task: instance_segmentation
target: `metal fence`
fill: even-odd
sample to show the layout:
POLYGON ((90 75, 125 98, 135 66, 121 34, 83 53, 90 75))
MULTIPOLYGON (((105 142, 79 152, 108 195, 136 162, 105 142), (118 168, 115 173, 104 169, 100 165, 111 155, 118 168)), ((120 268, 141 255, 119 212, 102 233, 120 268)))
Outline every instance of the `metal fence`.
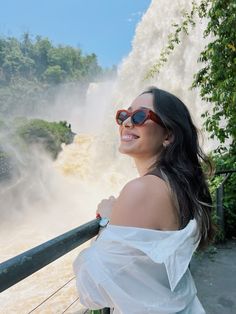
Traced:
POLYGON ((230 170, 226 170, 218 171, 214 174, 216 175, 220 175, 224 177, 224 179, 216 190, 216 213, 218 220, 218 224, 220 227, 222 233, 222 237, 224 240, 225 234, 225 213, 223 204, 224 196, 224 186, 226 182, 233 173, 236 173, 236 170, 234 169, 230 170))
MULTIPOLYGON (((99 230, 99 219, 95 219, 85 224, 63 234, 36 247, 10 259, 0 264, 0 292, 4 291, 18 282, 29 276, 50 263, 97 235, 99 230)), ((224 235, 225 226, 223 200, 224 186, 231 174, 236 172, 236 170, 230 170, 226 171, 220 171, 216 172, 216 175, 223 175, 224 179, 216 191, 216 210, 219 224, 224 235)), ((42 304, 45 302, 73 279, 73 278, 66 283, 31 311, 28 313, 31 313, 42 304)), ((107 308, 100 311, 104 314, 110 313, 110 309, 107 308)), ((79 299, 77 298, 63 313, 75 302, 79 299)), ((87 313, 90 310, 86 310, 87 313)))
MULTIPOLYGON (((85 224, 67 232, 38 246, 8 260, 0 264, 0 293, 39 270, 75 248, 89 240, 98 234, 99 228, 99 219, 95 219, 85 224)), ((72 278, 44 300, 37 306, 28 313, 31 313, 53 296, 73 279, 72 278)), ((100 311, 104 314, 107 314, 111 311, 107 308, 100 311)), ((73 303, 79 299, 78 297, 74 302, 69 305, 62 313, 65 313, 67 309, 72 306, 73 303)), ((90 312, 86 309, 86 313, 90 312)))

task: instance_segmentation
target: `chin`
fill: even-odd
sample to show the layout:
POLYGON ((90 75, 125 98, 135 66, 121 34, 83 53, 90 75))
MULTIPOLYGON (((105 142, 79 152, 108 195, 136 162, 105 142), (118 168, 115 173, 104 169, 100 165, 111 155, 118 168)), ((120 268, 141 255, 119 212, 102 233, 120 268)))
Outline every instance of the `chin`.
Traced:
POLYGON ((125 154, 131 157, 134 157, 137 153, 136 151, 135 153, 135 149, 131 147, 125 147, 122 145, 120 145, 118 150, 120 150, 118 151, 122 154, 125 154))
POLYGON ((118 151, 122 154, 126 154, 127 152, 126 153, 127 150, 120 146, 119 145, 118 151))

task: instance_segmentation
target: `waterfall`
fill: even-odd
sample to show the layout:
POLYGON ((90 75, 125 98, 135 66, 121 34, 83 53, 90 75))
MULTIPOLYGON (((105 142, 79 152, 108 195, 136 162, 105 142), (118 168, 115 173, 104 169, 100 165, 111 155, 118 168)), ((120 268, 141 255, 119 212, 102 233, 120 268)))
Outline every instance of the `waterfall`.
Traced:
MULTIPOLYGON (((94 176, 101 180, 104 173, 113 173, 113 177, 118 175, 122 176, 122 169, 130 169, 125 172, 135 174, 132 165, 125 157, 120 155, 117 150, 118 140, 118 134, 114 119, 116 109, 128 107, 131 101, 147 87, 153 85, 171 92, 180 98, 190 110, 193 120, 201 131, 203 122, 201 116, 207 105, 201 100, 198 89, 190 89, 193 80, 193 76, 199 69, 201 65, 197 62, 200 53, 208 42, 202 38, 207 21, 195 17, 196 27, 189 27, 189 35, 182 34, 180 44, 176 45, 175 49, 161 69, 160 73, 150 80, 145 79, 146 74, 158 59, 162 50, 168 44, 168 35, 174 31, 173 23, 180 24, 183 18, 183 11, 190 13, 193 4, 187 0, 177 0, 173 2, 164 0, 153 0, 137 26, 130 53, 121 63, 118 70, 118 76, 116 82, 96 83, 90 84, 87 95, 87 104, 83 108, 80 121, 79 134, 83 133, 90 134, 93 138, 93 145, 89 145, 86 150, 87 158, 80 154, 75 154, 76 150, 86 146, 91 140, 87 138, 87 144, 85 138, 78 135, 71 147, 65 148, 59 159, 60 166, 66 174, 68 166, 67 157, 73 167, 72 173, 85 176, 90 181, 92 171, 94 176), (82 162, 86 173, 78 164, 82 162), (78 137, 82 139, 80 146, 78 137)), ((207 150, 211 147, 208 140, 203 144, 207 150)))
MULTIPOLYGON (((153 0, 137 26, 132 45, 132 50, 119 66, 117 81, 97 84, 91 84, 87 93, 87 103, 74 111, 78 116, 73 119, 72 126, 79 133, 72 144, 64 146, 56 162, 52 162, 41 152, 35 152, 34 156, 41 155, 31 172, 27 173, 27 180, 24 180, 24 190, 20 192, 20 203, 25 211, 11 211, 11 220, 1 225, 0 234, 1 259, 4 260, 57 235, 75 227, 95 217, 96 204, 103 198, 108 197, 112 194, 117 196, 122 186, 136 174, 134 167, 127 156, 122 156, 117 152, 118 136, 114 115, 116 109, 128 107, 133 98, 142 92, 147 86, 154 85, 173 93, 183 100, 190 110, 197 126, 201 129, 202 123, 200 116, 206 105, 200 99, 198 90, 189 90, 193 79, 193 74, 197 72, 200 66, 197 61, 200 52, 207 42, 201 38, 207 22, 196 19, 196 27, 190 31, 189 36, 183 34, 180 43, 169 57, 160 74, 150 80, 144 80, 145 75, 159 57, 162 48, 166 46, 169 34, 173 31, 172 23, 180 23, 182 16, 182 10, 191 11, 191 0, 153 0), (8 232, 11 225, 11 234, 8 232), (27 181, 30 186, 26 187, 27 181)), ((56 262, 8 290, 2 293, 1 311, 5 313, 22 313, 31 309, 72 276, 72 262, 77 251, 56 262)), ((74 282, 68 291, 61 293, 58 298, 54 299, 50 304, 46 303, 42 311, 53 313, 60 313, 74 299, 76 295, 74 282)), ((6 204, 13 204, 16 209, 20 205, 13 194, 12 199, 6 204)), ((79 310, 77 303, 73 310, 79 310)))
MULTIPOLYGON (((202 128, 202 124, 201 113, 207 108, 206 105, 200 98, 198 89, 190 90, 193 79, 193 75, 199 70, 200 65, 197 61, 200 54, 207 42, 203 37, 203 33, 206 26, 207 21, 195 17, 196 26, 194 28, 190 27, 189 31, 189 35, 182 34, 180 44, 176 46, 173 52, 169 55, 167 63, 162 67, 160 73, 150 80, 144 80, 145 76, 148 71, 158 59, 163 48, 167 46, 169 34, 174 32, 173 22, 179 24, 183 18, 183 11, 191 12, 191 1, 185 0, 165 1, 167 0, 153 0, 137 27, 132 44, 132 49, 127 58, 125 58, 119 68, 118 79, 115 96, 118 101, 118 105, 128 104, 148 86, 153 85, 170 92, 174 94, 182 100, 190 110, 194 121, 198 128, 202 128)), ((196 1, 200 4, 200 0, 196 1)))

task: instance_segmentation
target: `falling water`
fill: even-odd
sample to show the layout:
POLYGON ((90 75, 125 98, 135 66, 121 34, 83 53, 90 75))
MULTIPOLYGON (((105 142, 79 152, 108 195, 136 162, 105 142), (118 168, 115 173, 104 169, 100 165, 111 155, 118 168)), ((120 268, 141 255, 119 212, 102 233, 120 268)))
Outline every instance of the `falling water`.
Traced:
POLYGON ((158 59, 163 48, 167 46, 169 34, 174 32, 175 28, 171 25, 174 23, 180 24, 183 18, 183 11, 191 12, 191 1, 185 0, 168 1, 164 0, 157 0, 152 2, 150 6, 137 27, 135 36, 132 45, 132 50, 128 56, 121 65, 119 70, 118 93, 123 95, 119 98, 121 102, 125 101, 129 101, 142 90, 149 85, 155 85, 163 89, 170 91, 180 97, 188 106, 191 111, 198 116, 201 111, 202 103, 196 90, 190 90, 194 75, 200 67, 197 61, 200 53, 206 44, 206 40, 203 40, 203 32, 206 26, 206 21, 200 19, 195 16, 196 25, 195 29, 190 27, 190 35, 182 34, 180 44, 176 46, 173 53, 168 57, 168 61, 161 70, 160 74, 149 80, 144 79, 147 72, 158 59))
MULTIPOLYGON (((197 60, 200 52, 206 43, 202 39, 202 33, 206 22, 196 19, 196 27, 190 31, 190 36, 182 35, 181 41, 161 71, 159 75, 148 81, 144 79, 146 73, 158 58, 162 48, 166 46, 168 34, 173 30, 171 24, 181 22, 183 8, 190 12, 191 2, 187 0, 153 0, 149 8, 138 25, 133 42, 133 47, 128 57, 124 59, 119 68, 118 78, 116 82, 96 84, 91 84, 87 93, 87 104, 74 112, 79 115, 72 120, 78 123, 71 126, 79 133, 71 145, 64 146, 56 162, 51 161, 45 153, 35 151, 34 166, 30 169, 25 169, 25 175, 17 188, 21 187, 19 200, 14 198, 15 193, 6 190, 10 214, 7 219, 1 223, 0 235, 1 261, 5 260, 17 254, 94 218, 95 209, 100 200, 111 195, 117 196, 119 191, 126 182, 136 175, 134 167, 130 161, 124 156, 120 156, 117 152, 118 135, 114 122, 114 112, 117 107, 127 106, 133 98, 149 85, 155 85, 174 93, 186 103, 193 115, 196 123, 200 129, 201 123, 200 115, 204 108, 197 91, 189 90, 194 75, 199 67, 197 60), (20 203, 21 211, 17 210, 20 203)), ((14 313, 27 313, 51 293, 73 276, 72 269, 72 263, 78 250, 72 252, 1 294, 0 299, 0 312, 5 314, 14 313)), ((51 301, 34 312, 36 313, 61 313, 76 297, 75 285, 73 281, 69 286, 51 301)), ((68 313, 76 313, 80 307, 77 302, 68 313)))

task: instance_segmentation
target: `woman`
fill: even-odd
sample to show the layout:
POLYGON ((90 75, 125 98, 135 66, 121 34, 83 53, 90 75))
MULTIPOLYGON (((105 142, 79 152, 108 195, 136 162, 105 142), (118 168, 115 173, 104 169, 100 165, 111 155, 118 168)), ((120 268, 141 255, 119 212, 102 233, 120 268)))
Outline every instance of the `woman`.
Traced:
POLYGON ((175 96, 163 90, 152 87, 137 97, 127 110, 118 110, 116 120, 119 125, 120 137, 120 144, 119 151, 133 157, 140 176, 126 184, 117 199, 112 197, 101 202, 98 207, 97 214, 109 219, 109 223, 90 248, 86 249, 79 255, 74 264, 81 303, 92 310, 107 307, 114 309, 114 313, 130 314, 135 313, 171 314, 176 313, 185 313, 198 314, 205 313, 196 295, 196 289, 188 267, 192 255, 197 248, 206 245, 212 236, 212 227, 210 214, 211 208, 211 199, 201 166, 200 162, 207 162, 198 145, 197 132, 186 106, 175 96))

